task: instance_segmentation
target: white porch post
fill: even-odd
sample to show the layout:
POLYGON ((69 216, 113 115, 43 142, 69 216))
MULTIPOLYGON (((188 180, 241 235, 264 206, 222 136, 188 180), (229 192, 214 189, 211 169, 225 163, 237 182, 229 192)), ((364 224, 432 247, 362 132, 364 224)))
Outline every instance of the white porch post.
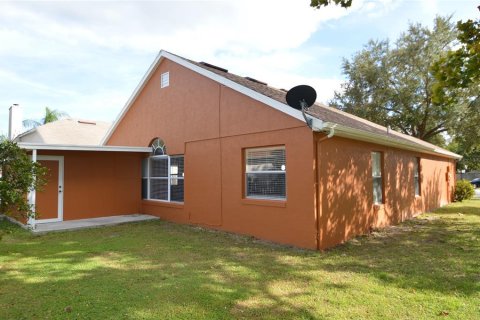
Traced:
MULTIPOLYGON (((28 198, 29 200, 29 204, 31 205, 34 215, 35 213, 36 207, 35 209, 36 201, 36 189, 33 189, 29 194, 28 198)), ((33 229, 35 229, 36 225, 36 223, 35 218, 30 217, 28 221, 28 225, 33 229)), ((34 164, 37 160, 37 151, 38 150, 34 149, 32 151, 32 161, 34 164)), ((34 183, 36 179, 36 178, 34 175, 34 183)))

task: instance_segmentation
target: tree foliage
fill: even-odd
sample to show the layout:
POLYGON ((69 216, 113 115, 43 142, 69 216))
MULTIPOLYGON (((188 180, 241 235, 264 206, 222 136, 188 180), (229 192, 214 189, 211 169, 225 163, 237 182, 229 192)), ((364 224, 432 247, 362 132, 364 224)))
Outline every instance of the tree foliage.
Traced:
POLYGON ((49 107, 45 107, 45 113, 43 118, 39 121, 31 119, 24 120, 23 122, 23 126, 27 128, 32 128, 48 123, 56 121, 63 118, 68 117, 68 114, 64 112, 54 109, 50 109, 49 107))
POLYGON ((339 5, 342 7, 347 8, 351 6, 353 0, 311 0, 310 6, 318 9, 322 7, 323 6, 327 6, 332 4, 339 5))
POLYGON ((462 154, 464 157, 459 165, 463 169, 466 164, 469 169, 480 169, 480 56, 480 20, 468 20, 465 22, 459 21, 457 24, 459 45, 453 50, 449 51, 438 59, 432 69, 437 81, 433 93, 433 99, 437 101, 448 101, 464 111, 459 117, 459 124, 455 131, 451 133, 453 141, 449 148, 453 151, 462 154))
POLYGON ((456 37, 456 30, 449 17, 436 17, 432 30, 420 24, 410 24, 408 30, 402 34, 392 45, 389 40, 377 41, 370 41, 361 51, 356 53, 350 60, 345 59, 343 63, 343 74, 348 78, 342 86, 343 91, 335 92, 334 99, 330 102, 332 106, 418 138, 437 143, 442 142, 441 133, 448 132, 457 126, 459 109, 449 100, 436 100, 432 99, 433 90, 436 80, 432 72, 432 64, 438 59, 442 52, 447 52, 454 44, 456 37))
POLYGON ((28 202, 26 197, 29 192, 44 185, 46 180, 47 169, 42 167, 39 163, 33 163, 29 158, 26 152, 15 143, 9 140, 5 139, 0 142, 0 213, 11 214, 14 212, 20 214, 26 218, 31 217, 34 213, 31 206, 28 202))
POLYGON ((457 23, 459 46, 456 50, 450 51, 436 62, 434 66, 435 76, 439 80, 439 84, 435 93, 441 98, 445 95, 451 94, 458 89, 468 89, 474 84, 478 84, 480 80, 480 20, 475 21, 469 20, 465 22, 460 21, 457 23))

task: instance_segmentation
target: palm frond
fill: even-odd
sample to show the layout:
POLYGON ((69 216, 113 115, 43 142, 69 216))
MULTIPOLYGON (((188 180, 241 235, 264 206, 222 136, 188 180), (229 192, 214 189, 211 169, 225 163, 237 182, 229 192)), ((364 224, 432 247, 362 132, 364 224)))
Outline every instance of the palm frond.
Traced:
POLYGON ((42 124, 38 121, 31 119, 25 119, 27 120, 23 120, 22 123, 23 127, 27 129, 31 129, 41 125, 42 124))

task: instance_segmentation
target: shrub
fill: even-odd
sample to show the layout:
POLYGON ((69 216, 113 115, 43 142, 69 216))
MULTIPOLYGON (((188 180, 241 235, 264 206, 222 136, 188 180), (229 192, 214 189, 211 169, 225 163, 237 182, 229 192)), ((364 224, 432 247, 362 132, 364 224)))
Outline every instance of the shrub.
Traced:
POLYGON ((41 166, 38 162, 34 163, 30 160, 25 150, 21 149, 17 144, 6 139, 0 139, 0 213, 9 214, 16 212, 25 218, 33 217, 34 213, 32 206, 28 203, 27 196, 28 192, 38 188, 44 185, 46 181, 46 177, 47 169, 41 166))
POLYGON ((455 201, 460 201, 467 200, 472 198, 475 192, 474 193, 474 188, 472 184, 467 180, 463 179, 464 180, 459 180, 456 182, 455 193, 455 201))

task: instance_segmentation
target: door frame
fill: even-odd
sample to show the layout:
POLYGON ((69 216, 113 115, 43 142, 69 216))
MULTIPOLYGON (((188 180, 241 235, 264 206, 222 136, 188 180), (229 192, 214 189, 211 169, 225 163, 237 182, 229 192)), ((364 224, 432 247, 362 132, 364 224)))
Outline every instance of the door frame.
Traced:
POLYGON ((62 191, 57 193, 58 197, 58 213, 57 218, 51 219, 35 219, 35 224, 43 223, 58 222, 63 221, 63 206, 64 184, 64 156, 56 156, 38 155, 36 160, 59 161, 58 171, 59 169, 58 176, 58 185, 60 190, 56 191, 62 191))

